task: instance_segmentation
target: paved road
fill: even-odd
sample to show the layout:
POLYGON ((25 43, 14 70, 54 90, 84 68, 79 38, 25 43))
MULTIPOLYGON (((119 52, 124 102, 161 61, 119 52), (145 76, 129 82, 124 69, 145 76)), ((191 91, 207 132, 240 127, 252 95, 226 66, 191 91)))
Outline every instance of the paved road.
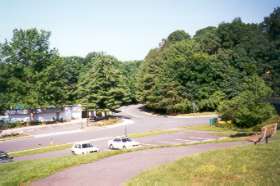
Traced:
POLYGON ((197 153, 205 152, 211 150, 228 148, 231 147, 246 144, 248 144, 244 142, 228 142, 230 143, 208 144, 204 144, 185 147, 168 148, 156 149, 144 151, 138 151, 114 156, 107 158, 88 164, 81 165, 76 167, 70 168, 41 180, 36 181, 31 184, 34 186, 73 186, 71 185, 80 186, 117 186, 122 184, 129 179, 137 175, 143 171, 150 168, 166 163, 170 162, 182 157, 191 155, 197 153))
MULTIPOLYGON (((190 144, 196 142, 201 142, 211 140, 215 140, 219 138, 218 136, 212 135, 207 133, 199 132, 187 132, 183 131, 185 132, 180 132, 169 134, 163 134, 159 135, 140 138, 136 139, 138 141, 144 146, 157 145, 165 145, 186 144, 190 144)), ((46 158, 54 158, 64 156, 71 155, 71 153, 70 149, 66 149, 64 150, 56 151, 38 154, 25 156, 17 157, 15 157, 14 161, 32 160, 46 158)), ((93 143, 102 151, 104 151, 108 150, 107 144, 107 140, 100 140, 93 143)))
MULTIPOLYGON (((67 133, 59 135, 51 136, 45 136, 37 138, 29 138, 16 140, 12 141, 8 141, 0 142, 0 150, 8 151, 14 151, 27 149, 32 148, 37 148, 42 146, 46 146, 52 143, 55 144, 71 143, 72 142, 91 139, 101 139, 124 134, 124 126, 119 126, 110 128, 95 127, 87 130, 79 131, 72 133, 67 133)), ((131 120, 133 123, 127 126, 128 133, 136 133, 159 129, 164 129, 173 128, 181 126, 200 124, 208 123, 209 117, 197 118, 180 118, 160 116, 156 116, 148 114, 140 110, 139 107, 142 105, 129 105, 121 108, 118 115, 131 120)), ((53 130, 56 131, 55 127, 53 130)))

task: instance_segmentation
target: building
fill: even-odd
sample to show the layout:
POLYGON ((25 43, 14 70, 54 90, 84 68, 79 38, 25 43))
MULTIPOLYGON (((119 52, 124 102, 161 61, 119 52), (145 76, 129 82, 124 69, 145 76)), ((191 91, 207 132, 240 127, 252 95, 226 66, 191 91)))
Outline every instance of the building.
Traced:
POLYGON ((29 110, 23 109, 7 110, 5 113, 6 116, 8 116, 10 121, 13 122, 29 122, 32 120, 38 122, 49 122, 62 121, 66 121, 77 120, 82 118, 82 107, 79 105, 75 105, 71 106, 67 106, 61 109, 59 108, 50 108, 42 109, 38 108, 33 110, 33 114, 30 113, 29 110))

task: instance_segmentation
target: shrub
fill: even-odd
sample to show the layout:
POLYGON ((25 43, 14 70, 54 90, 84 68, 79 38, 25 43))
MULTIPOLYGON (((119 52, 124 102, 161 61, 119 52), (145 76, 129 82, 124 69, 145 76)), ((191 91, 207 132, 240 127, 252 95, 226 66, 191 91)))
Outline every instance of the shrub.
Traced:
POLYGON ((263 122, 264 121, 272 117, 275 113, 275 109, 271 104, 265 103, 261 101, 251 91, 244 91, 239 95, 230 100, 225 101, 219 106, 219 110, 222 114, 222 119, 226 121, 231 120, 238 127, 245 128, 252 127, 263 122))

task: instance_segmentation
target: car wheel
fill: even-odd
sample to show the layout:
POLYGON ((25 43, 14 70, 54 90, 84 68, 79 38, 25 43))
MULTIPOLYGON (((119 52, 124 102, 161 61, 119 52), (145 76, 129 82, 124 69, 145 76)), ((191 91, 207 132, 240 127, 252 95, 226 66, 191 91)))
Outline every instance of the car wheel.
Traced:
POLYGON ((113 145, 111 144, 110 143, 109 149, 113 149, 113 145))

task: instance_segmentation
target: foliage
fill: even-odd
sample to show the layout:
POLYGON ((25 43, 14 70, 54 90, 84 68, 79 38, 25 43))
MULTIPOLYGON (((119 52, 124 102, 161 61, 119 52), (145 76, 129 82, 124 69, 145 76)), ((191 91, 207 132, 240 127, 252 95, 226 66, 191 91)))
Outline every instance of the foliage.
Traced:
POLYGON ((194 40, 196 40, 199 46, 199 50, 203 51, 201 52, 206 52, 210 54, 215 54, 221 46, 221 41, 217 34, 217 28, 215 27, 207 27, 203 29, 197 31, 194 37, 194 40))
POLYGON ((257 86, 255 91, 250 91, 248 90, 241 93, 237 96, 230 100, 227 100, 223 101, 219 107, 219 110, 222 114, 224 120, 229 120, 233 121, 236 125, 238 127, 251 127, 255 125, 259 124, 266 120, 270 118, 275 114, 275 110, 270 104, 263 102, 263 98, 267 96, 269 96, 270 90, 271 89, 267 88, 261 89, 262 92, 258 92, 260 86, 265 86, 263 81, 259 80, 260 84, 259 86, 255 85, 257 86))
POLYGON ((129 61, 127 62, 123 62, 121 66, 121 69, 124 75, 126 80, 127 80, 126 85, 129 91, 129 95, 130 97, 131 103, 137 103, 136 90, 137 90, 136 79, 137 74, 139 70, 139 67, 142 62, 143 61, 129 61))
POLYGON ((185 40, 189 40, 191 38, 190 35, 183 30, 177 30, 173 32, 168 36, 168 37, 165 44, 167 45, 172 43, 185 40))
POLYGON ((129 102, 128 88, 125 85, 125 80, 123 75, 120 69, 120 63, 114 58, 110 56, 99 56, 94 62, 92 66, 86 74, 82 74, 77 86, 78 86, 77 92, 80 103, 89 109, 100 110, 115 110, 123 104, 129 102))
POLYGON ((26 108, 34 108, 47 105, 49 100, 43 99, 47 96, 42 89, 42 87, 47 88, 41 85, 45 83, 41 81, 43 77, 46 69, 58 58, 57 53, 54 49, 49 49, 49 42, 50 32, 42 31, 38 31, 37 29, 19 30, 15 29, 13 33, 13 36, 10 42, 7 41, 1 45, 1 64, 3 67, 0 72, 5 81, 0 93, 1 104, 1 108, 14 108, 19 105, 26 108))
POLYGON ((277 95, 279 91, 278 65, 279 58, 277 44, 269 38, 270 33, 267 28, 269 23, 274 22, 270 26, 277 32, 279 7, 267 18, 265 18, 265 24, 255 24, 245 23, 239 18, 234 19, 231 23, 222 23, 217 27, 209 27, 199 30, 192 39, 183 30, 178 30, 170 34, 163 45, 150 51, 141 65, 137 77, 137 90, 136 95, 139 101, 144 102, 147 108, 160 112, 172 114, 175 113, 183 113, 219 110, 227 120, 231 119, 238 127, 248 127, 256 125, 271 116, 274 111, 271 105, 265 102, 267 97, 272 95, 277 95), (273 92, 267 87, 272 86, 273 92))

